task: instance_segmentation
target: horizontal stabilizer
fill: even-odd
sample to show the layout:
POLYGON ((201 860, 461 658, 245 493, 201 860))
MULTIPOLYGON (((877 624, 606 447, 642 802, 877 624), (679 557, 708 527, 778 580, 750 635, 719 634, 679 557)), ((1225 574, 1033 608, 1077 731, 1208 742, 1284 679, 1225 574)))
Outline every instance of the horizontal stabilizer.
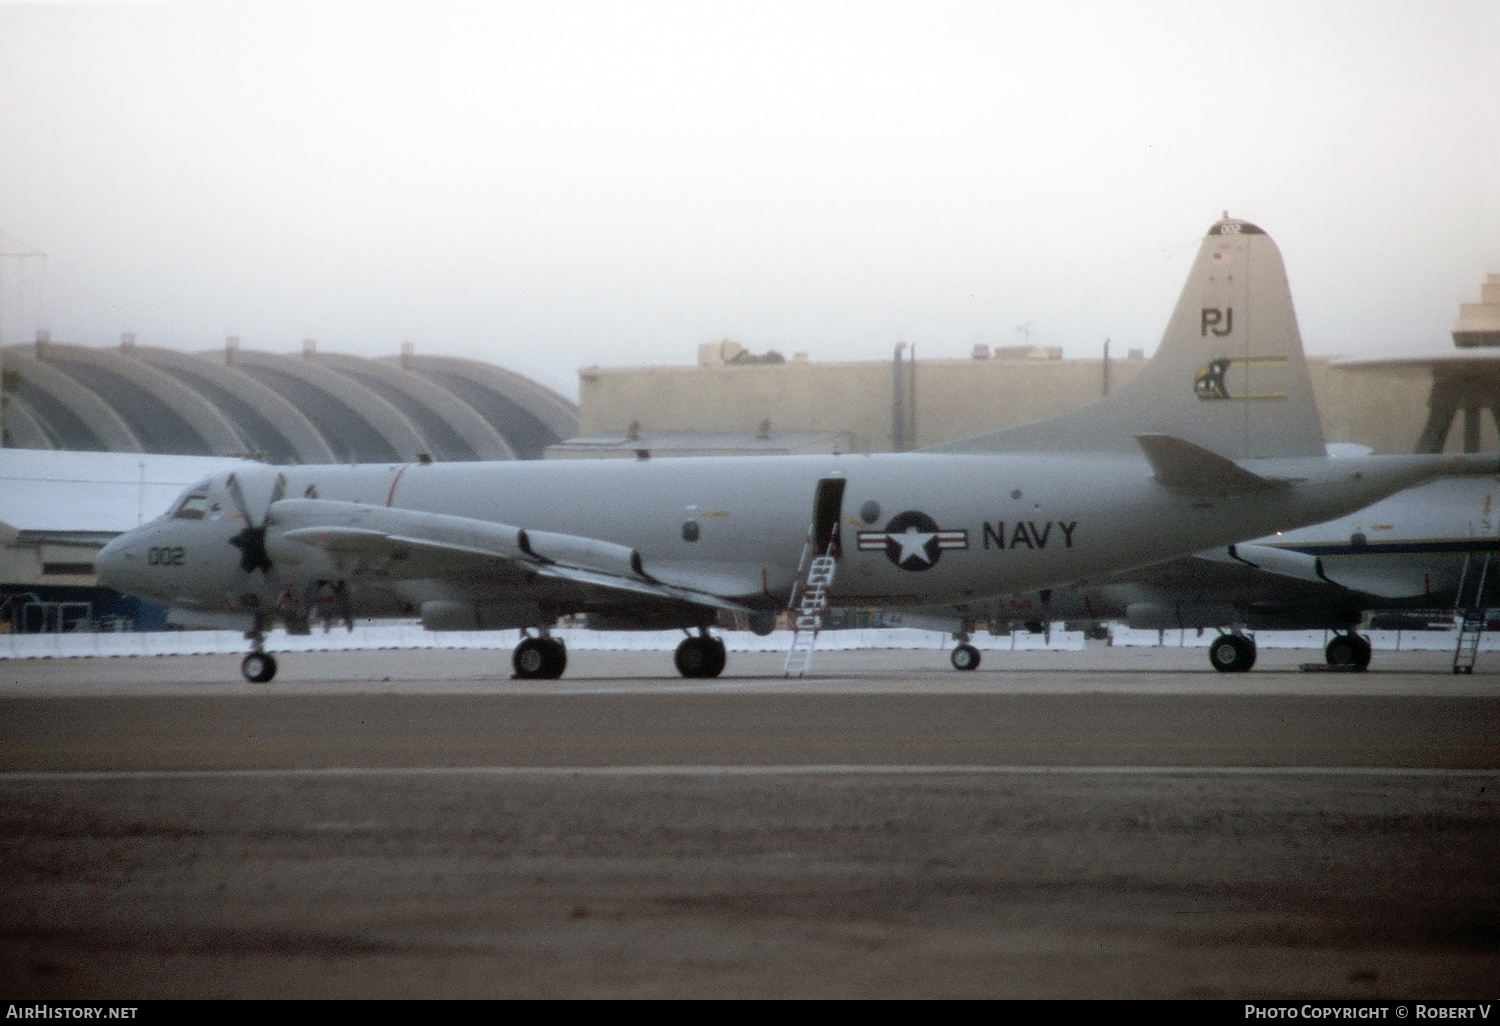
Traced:
POLYGON ((1227 458, 1174 436, 1162 434, 1138 434, 1134 437, 1153 467, 1157 481, 1169 488, 1190 491, 1225 493, 1241 493, 1285 487, 1285 483, 1254 474, 1227 458))

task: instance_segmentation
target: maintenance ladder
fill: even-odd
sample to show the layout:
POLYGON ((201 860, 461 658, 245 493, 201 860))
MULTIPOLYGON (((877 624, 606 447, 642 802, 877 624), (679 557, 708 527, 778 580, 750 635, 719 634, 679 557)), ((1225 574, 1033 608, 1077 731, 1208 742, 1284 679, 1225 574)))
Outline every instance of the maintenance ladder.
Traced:
MULTIPOLYGON (((804 577, 800 572, 790 605, 795 616, 793 640, 784 664, 785 675, 801 677, 809 670, 818 634, 821 630, 829 604, 828 597, 836 573, 836 560, 832 554, 835 546, 831 543, 825 553, 812 559, 804 577)), ((811 545, 810 541, 804 549, 802 563, 806 564, 811 545)))
POLYGON ((1489 575, 1493 554, 1486 551, 1481 561, 1471 554, 1466 556, 1457 596, 1456 613, 1460 621, 1460 629, 1453 664, 1453 674, 1472 674, 1481 637, 1485 627, 1488 611, 1488 599, 1492 584, 1489 575))

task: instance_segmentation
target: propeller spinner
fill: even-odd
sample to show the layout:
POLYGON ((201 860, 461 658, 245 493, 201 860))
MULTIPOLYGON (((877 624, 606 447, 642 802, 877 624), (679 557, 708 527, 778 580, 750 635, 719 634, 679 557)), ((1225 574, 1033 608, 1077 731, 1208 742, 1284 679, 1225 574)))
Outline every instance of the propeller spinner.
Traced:
POLYGON ((226 488, 235 506, 244 519, 246 526, 238 533, 229 539, 229 543, 241 550, 240 568, 245 572, 252 573, 259 569, 263 574, 269 574, 274 567, 266 548, 266 532, 270 506, 285 497, 286 481, 284 474, 278 474, 266 511, 258 525, 251 516, 235 472, 231 473, 226 480, 226 488))

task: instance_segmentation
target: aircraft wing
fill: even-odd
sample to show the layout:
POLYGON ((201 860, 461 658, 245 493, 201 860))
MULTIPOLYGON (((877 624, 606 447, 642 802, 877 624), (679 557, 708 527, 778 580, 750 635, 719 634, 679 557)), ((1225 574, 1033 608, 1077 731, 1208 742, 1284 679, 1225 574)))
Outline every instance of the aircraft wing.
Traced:
POLYGON ((513 585, 544 578, 580 586, 745 612, 748 607, 703 590, 660 581, 646 571, 639 551, 604 540, 525 529, 466 517, 327 500, 297 499, 273 503, 268 523, 276 530, 266 541, 274 559, 296 560, 298 547, 309 547, 331 557, 344 572, 363 573, 393 581, 455 578, 467 581, 488 579, 513 585))
POLYGON ((1241 543, 1196 554, 1195 558, 1209 562, 1241 565, 1275 575, 1310 582, 1340 583, 1324 576, 1321 563, 1317 558, 1297 551, 1272 546, 1250 543, 1241 543))
POLYGON ((1378 597, 1391 599, 1416 597, 1427 593, 1426 564, 1399 557, 1377 554, 1318 557, 1291 549, 1251 543, 1242 543, 1196 554, 1195 558, 1211 562, 1242 564, 1275 575, 1311 582, 1320 581, 1378 597))
POLYGON ((1351 555, 1322 556, 1319 561, 1325 579, 1356 591, 1387 599, 1414 598, 1428 593, 1430 564, 1421 560, 1388 555, 1351 555))

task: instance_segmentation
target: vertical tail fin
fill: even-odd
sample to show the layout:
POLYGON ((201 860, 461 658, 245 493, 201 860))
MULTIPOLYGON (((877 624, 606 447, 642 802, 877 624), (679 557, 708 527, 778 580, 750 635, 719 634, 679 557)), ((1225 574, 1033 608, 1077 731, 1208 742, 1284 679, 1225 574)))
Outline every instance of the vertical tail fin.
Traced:
POLYGON ((1078 411, 933 447, 934 451, 965 452, 1033 450, 1139 451, 1133 436, 1140 433, 1169 434, 1230 458, 1324 456, 1324 443, 1283 262, 1277 245, 1260 227, 1227 216, 1208 230, 1157 352, 1137 376, 1111 394, 1078 411))

